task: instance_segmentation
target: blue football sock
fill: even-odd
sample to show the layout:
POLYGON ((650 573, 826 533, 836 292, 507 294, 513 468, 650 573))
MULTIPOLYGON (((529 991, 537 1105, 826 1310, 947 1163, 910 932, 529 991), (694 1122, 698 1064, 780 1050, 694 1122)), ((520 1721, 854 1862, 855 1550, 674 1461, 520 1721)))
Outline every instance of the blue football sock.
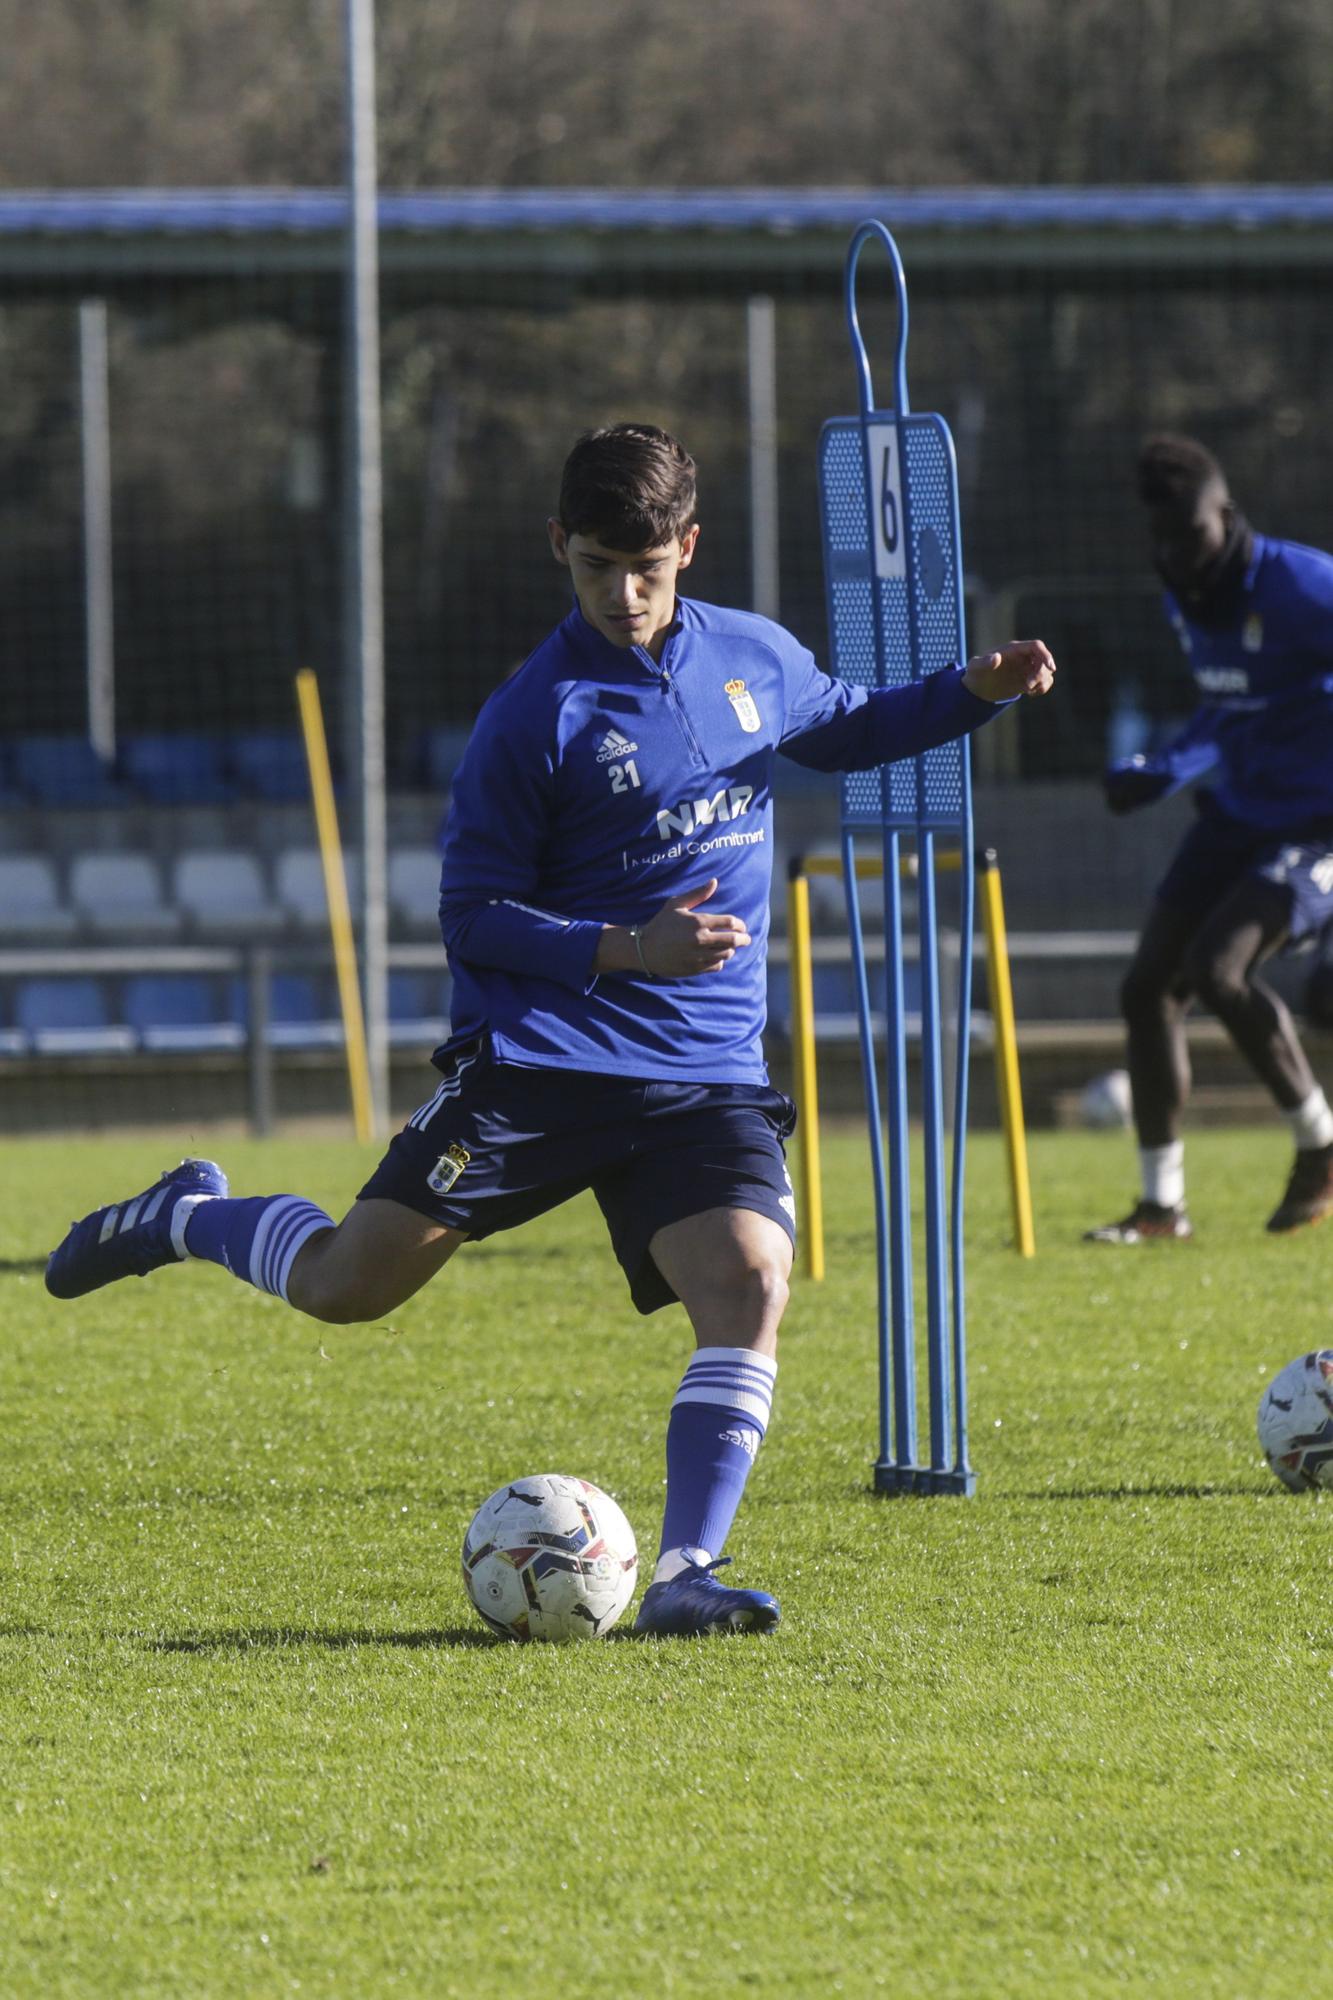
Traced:
POLYGON ((313 1234, 334 1227, 332 1218, 315 1204, 297 1196, 279 1195, 247 1198, 215 1198, 200 1200, 193 1206, 184 1227, 183 1246, 187 1256, 217 1263, 235 1276, 286 1300, 289 1274, 296 1255, 313 1234))
POLYGON ((674 1401, 667 1434, 667 1495, 656 1581, 678 1573, 686 1566, 681 1550, 706 1551, 709 1558, 720 1555, 741 1500, 748 1475, 767 1426, 776 1372, 776 1359, 747 1348, 702 1347, 692 1357, 674 1401))

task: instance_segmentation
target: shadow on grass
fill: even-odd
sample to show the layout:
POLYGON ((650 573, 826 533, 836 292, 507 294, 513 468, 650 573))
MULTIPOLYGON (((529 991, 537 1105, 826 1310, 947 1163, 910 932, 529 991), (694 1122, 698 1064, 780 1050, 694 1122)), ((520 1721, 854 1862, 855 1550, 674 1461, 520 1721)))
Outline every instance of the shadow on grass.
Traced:
MULTIPOLYGON (((379 1632, 368 1630, 324 1631, 289 1628, 257 1628, 198 1632, 144 1641, 145 1650, 161 1653, 199 1654, 275 1650, 311 1646, 334 1650, 364 1647, 393 1647, 417 1650, 448 1649, 470 1650, 512 1646, 517 1642, 471 1627, 425 1631, 379 1632)), ((630 1624, 601 1633, 602 1642, 650 1645, 657 1642, 630 1624)), ((32 1633, 30 1628, 14 1628, 15 1632, 32 1633)))
POLYGON ((0 1258, 0 1275, 13 1274, 36 1274, 45 1272, 48 1260, 46 1254, 29 1257, 16 1257, 0 1258))
MULTIPOLYGON (((1293 1497, 1276 1481, 1271 1485, 1161 1483, 1140 1485, 1047 1487, 1039 1489, 993 1493, 988 1491, 983 1476, 977 1496, 996 1504, 1043 1502, 1126 1501, 1145 1499, 1207 1500, 1233 1497, 1264 1500, 1281 1500, 1293 1497)), ((912 1505, 941 1496, 881 1492, 868 1484, 859 1484, 847 1489, 849 1496, 884 1505, 912 1505)))
POLYGON ((1152 1484, 1097 1487, 1049 1487, 1025 1492, 994 1495, 999 1501, 1119 1501, 1152 1498, 1195 1500, 1235 1497, 1264 1500, 1290 1499, 1290 1494, 1275 1482, 1272 1486, 1229 1484, 1152 1484))
POLYGON ((196 1632, 144 1642, 146 1651, 195 1654, 229 1651, 274 1650, 310 1646, 334 1650, 367 1647, 393 1647, 415 1650, 488 1648, 500 1642, 488 1633, 471 1628, 381 1632, 367 1629, 333 1630, 312 1630, 297 1628, 247 1628, 196 1632))

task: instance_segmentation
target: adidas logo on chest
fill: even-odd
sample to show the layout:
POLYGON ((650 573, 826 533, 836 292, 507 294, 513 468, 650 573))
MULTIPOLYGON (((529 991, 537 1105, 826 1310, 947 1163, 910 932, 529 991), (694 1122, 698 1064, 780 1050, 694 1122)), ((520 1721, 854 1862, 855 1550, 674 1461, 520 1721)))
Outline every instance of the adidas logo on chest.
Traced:
POLYGON ((621 760, 635 753, 639 747, 637 743, 617 730, 611 728, 604 736, 596 752, 596 760, 599 765, 621 760))

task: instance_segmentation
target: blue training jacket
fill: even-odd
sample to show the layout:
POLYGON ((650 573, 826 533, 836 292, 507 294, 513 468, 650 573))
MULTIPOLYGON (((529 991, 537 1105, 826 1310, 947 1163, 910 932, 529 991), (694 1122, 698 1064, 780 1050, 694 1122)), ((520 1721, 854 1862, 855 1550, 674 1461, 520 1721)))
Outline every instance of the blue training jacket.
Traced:
POLYGON ((619 649, 588 623, 577 607, 483 707, 457 773, 444 845, 440 918, 454 982, 453 1032, 489 1031, 496 1058, 518 1064, 668 1080, 763 1084, 767 1079, 762 1050, 772 854, 772 773, 776 752, 823 771, 867 769, 962 736, 998 712, 963 686, 961 667, 899 689, 870 691, 831 679, 785 629, 761 617, 680 598, 659 666, 644 648, 619 649), (661 981, 591 970, 604 924, 646 923, 665 902, 717 877, 711 908, 742 918, 753 941, 715 973, 661 981))
POLYGON ((1190 666, 1202 703, 1181 733, 1144 761, 1147 768, 1171 777, 1171 790, 1216 771, 1216 802, 1235 819, 1278 836, 1333 819, 1333 556, 1297 543, 1256 535, 1239 611, 1223 628, 1206 627, 1189 620, 1169 592, 1165 604, 1190 666))

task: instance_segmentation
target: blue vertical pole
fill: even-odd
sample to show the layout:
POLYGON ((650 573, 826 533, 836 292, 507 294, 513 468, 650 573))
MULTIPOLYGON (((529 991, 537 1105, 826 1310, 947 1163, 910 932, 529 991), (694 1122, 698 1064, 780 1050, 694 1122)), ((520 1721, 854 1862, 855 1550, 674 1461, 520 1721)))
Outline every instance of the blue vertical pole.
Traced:
POLYGON ((900 1467, 911 1467, 916 1456, 915 1324, 911 1218, 911 1204, 900 844, 898 830, 885 830, 883 862, 886 993, 886 1086, 889 1174, 891 1308, 895 1417, 893 1461, 900 1467))
MULTIPOLYGON (((890 1294, 890 1357, 893 1380, 893 1462, 910 1468, 916 1457, 915 1329, 911 1247, 910 1170, 899 833, 885 817, 883 861, 886 980, 886 1091, 888 1159, 888 1219, 890 1294)), ((876 559, 879 480, 869 431, 875 404, 869 362, 857 319, 855 268, 865 243, 877 236, 887 249, 894 275, 900 313, 894 365, 894 416, 899 425, 898 462, 902 477, 901 418, 907 408, 905 361, 908 321, 905 284, 896 247, 882 224, 867 223, 856 232, 849 250, 845 299, 846 316, 858 373, 863 476, 877 685, 888 685, 884 593, 876 559)), ((854 864, 848 876, 850 895, 856 896, 854 864)), ((881 1444, 881 1463, 889 1457, 881 1444)), ((881 1408, 887 1398, 881 1387, 881 1408)))
POLYGON ((953 1434, 954 1474, 960 1482, 970 1483, 967 1426, 964 1237, 964 1174, 970 1065, 970 1036, 975 890, 974 860, 969 846, 961 855, 960 950, 950 1225, 953 1386, 953 1434))
POLYGON ((893 1414, 890 1379, 892 1341, 889 1311, 891 1281, 889 1204, 879 1087, 874 1053, 873 1016, 856 879, 854 834, 844 830, 842 852, 864 1084, 869 1122, 877 1270, 877 1348, 879 1368, 879 1459, 882 1464, 891 1458, 893 1414))
MULTIPOLYGON (((971 978, 972 869, 967 750, 945 746, 911 761, 844 778, 842 852, 871 1133, 879 1274, 880 1452, 875 1482, 880 1491, 970 1492, 975 1484, 967 1464, 964 1360, 963 1171, 971 978), (913 837, 918 870, 927 1352, 930 1413, 929 1459, 918 1461, 913 1239, 902 874, 904 834, 913 837), (959 837, 963 850, 958 1059, 952 1134, 946 1133, 935 841, 940 832, 959 837), (881 1109, 853 839, 858 828, 879 830, 883 855, 887 1045, 881 1109)), ((945 669, 964 646, 960 540, 953 446, 942 417, 910 412, 906 386, 907 296, 901 261, 888 229, 872 220, 855 231, 847 257, 845 308, 859 388, 859 416, 829 419, 821 441, 821 485, 828 608, 834 669, 859 684, 886 688, 945 669), (862 249, 874 237, 890 261, 898 309, 892 406, 877 409, 857 313, 856 270, 862 249)))
POLYGON ((923 1141, 927 1287, 927 1346, 930 1413, 930 1463, 936 1471, 947 1465, 949 1381, 948 1289, 944 1184, 943 1106, 934 839, 932 832, 921 833, 918 851, 918 880, 921 987, 921 1057, 923 1100, 923 1141))

